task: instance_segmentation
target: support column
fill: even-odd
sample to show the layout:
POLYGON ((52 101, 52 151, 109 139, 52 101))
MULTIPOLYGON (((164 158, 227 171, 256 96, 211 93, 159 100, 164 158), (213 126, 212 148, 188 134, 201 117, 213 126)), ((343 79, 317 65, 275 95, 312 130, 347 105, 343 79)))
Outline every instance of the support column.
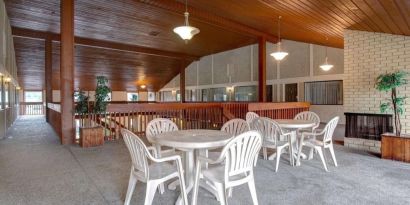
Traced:
POLYGON ((258 73, 258 94, 259 102, 266 102, 266 55, 266 39, 265 37, 261 37, 259 38, 258 47, 258 73))
POLYGON ((47 107, 47 104, 52 102, 52 42, 51 38, 46 38, 45 43, 45 98, 46 107, 45 109, 46 121, 49 122, 49 115, 47 107))
POLYGON ((180 71, 180 102, 183 103, 185 102, 185 95, 186 91, 185 80, 185 66, 184 68, 185 62, 183 61, 181 62, 180 71))
POLYGON ((74 104, 73 100, 74 88, 74 0, 61 0, 61 30, 60 28, 61 35, 60 78, 61 102, 61 124, 62 144, 69 144, 73 143, 75 139, 74 135, 75 133, 74 128, 74 104))

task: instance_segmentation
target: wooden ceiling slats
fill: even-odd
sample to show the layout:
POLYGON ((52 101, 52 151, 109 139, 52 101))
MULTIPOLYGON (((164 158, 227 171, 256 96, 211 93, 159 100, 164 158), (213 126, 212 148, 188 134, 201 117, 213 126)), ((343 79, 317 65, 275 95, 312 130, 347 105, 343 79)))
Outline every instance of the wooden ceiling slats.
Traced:
MULTIPOLYGON (((183 15, 185 8, 183 0, 76 0, 75 32, 76 36, 76 88, 94 89, 94 75, 103 74, 108 76, 114 89, 136 89, 137 84, 145 83, 153 90, 162 87, 180 71, 180 60, 187 58, 191 61, 203 56, 252 44, 257 42, 258 37, 265 36, 276 43, 277 25, 277 16, 282 15, 282 38, 343 48, 343 30, 348 29, 410 35, 410 0, 263 0, 197 0, 189 2, 190 23, 202 31, 186 44, 171 30, 176 26, 182 25, 184 20, 183 15)), ((60 16, 60 0, 4 0, 13 29, 31 30, 30 38, 44 38, 51 35, 53 40, 53 78, 58 82, 59 62, 59 48, 60 16)), ((16 54, 18 53, 19 78, 23 86, 43 87, 43 77, 44 56, 34 50, 44 48, 44 41, 16 38, 16 54)), ((53 89, 59 84, 53 81, 53 89)))
POLYGON ((379 1, 380 5, 380 6, 384 8, 383 10, 387 12, 384 13, 390 17, 390 18, 402 33, 403 35, 407 34, 410 35, 410 29, 406 21, 406 18, 403 14, 402 16, 401 10, 397 7, 396 2, 388 0, 390 1, 379 1))
POLYGON ((368 22, 366 19, 349 9, 349 2, 351 3, 350 1, 342 0, 332 0, 334 1, 330 1, 333 5, 334 7, 339 9, 342 12, 338 14, 341 15, 345 15, 346 17, 346 19, 351 19, 351 24, 349 25, 356 25, 361 27, 363 28, 358 30, 375 30, 376 28, 373 24, 368 22))

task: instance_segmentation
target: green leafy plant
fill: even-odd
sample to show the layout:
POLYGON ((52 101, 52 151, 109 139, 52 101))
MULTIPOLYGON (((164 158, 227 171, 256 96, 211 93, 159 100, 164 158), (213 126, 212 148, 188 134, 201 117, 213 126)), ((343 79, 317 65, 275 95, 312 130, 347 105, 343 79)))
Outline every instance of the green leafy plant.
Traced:
POLYGON ((404 105, 406 97, 398 95, 397 88, 407 84, 408 82, 407 77, 409 73, 402 71, 395 71, 397 72, 383 74, 378 76, 376 80, 376 89, 380 91, 390 92, 390 99, 387 99, 387 102, 381 103, 380 108, 381 112, 384 113, 391 111, 393 111, 396 131, 396 135, 399 136, 401 135, 401 128, 400 115, 402 115, 404 111, 404 105))
POLYGON ((132 98, 131 101, 138 101, 138 95, 134 94, 132 94, 132 98))
POLYGON ((97 76, 97 84, 95 92, 95 97, 94 112, 98 114, 107 112, 106 111, 106 109, 109 99, 110 101, 109 96, 108 94, 112 91, 111 90, 107 85, 108 83, 108 79, 104 76, 97 76))
POLYGON ((85 114, 89 112, 88 107, 89 100, 89 96, 85 95, 86 94, 82 91, 78 91, 80 92, 75 93, 75 98, 76 96, 77 100, 75 108, 75 112, 79 114, 85 114))

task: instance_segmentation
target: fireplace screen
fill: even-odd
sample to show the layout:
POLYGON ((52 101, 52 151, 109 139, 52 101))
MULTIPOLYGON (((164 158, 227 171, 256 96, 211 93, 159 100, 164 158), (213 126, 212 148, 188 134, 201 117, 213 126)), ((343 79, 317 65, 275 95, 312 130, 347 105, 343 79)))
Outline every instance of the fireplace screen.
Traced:
POLYGON ((393 132, 392 115, 384 114, 378 114, 356 113, 345 113, 346 118, 345 137, 356 138, 368 139, 373 140, 381 140, 381 134, 388 132, 393 132))

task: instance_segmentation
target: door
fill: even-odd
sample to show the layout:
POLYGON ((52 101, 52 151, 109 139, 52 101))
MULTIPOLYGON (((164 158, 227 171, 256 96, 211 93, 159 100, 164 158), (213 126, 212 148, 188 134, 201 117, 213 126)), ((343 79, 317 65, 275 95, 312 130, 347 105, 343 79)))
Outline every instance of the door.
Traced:
POLYGON ((285 87, 285 101, 288 102, 295 102, 299 101, 297 99, 297 92, 298 88, 297 83, 292 83, 294 84, 286 84, 285 87))

